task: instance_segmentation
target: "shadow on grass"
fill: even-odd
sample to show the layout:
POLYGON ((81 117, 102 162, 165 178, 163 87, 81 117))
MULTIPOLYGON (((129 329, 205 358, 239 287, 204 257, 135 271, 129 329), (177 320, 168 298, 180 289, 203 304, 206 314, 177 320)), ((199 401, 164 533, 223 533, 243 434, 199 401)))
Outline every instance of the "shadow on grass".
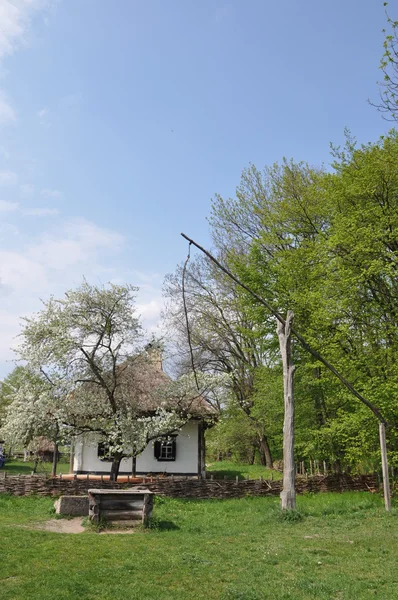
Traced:
POLYGON ((0 473, 6 472, 11 475, 22 474, 26 475, 26 473, 30 475, 33 469, 33 465, 30 463, 15 463, 12 461, 6 461, 5 465, 0 471, 0 473))
POLYGON ((147 528, 152 530, 163 531, 173 531, 178 530, 181 528, 178 526, 173 522, 172 521, 160 520, 155 517, 156 518, 152 518, 148 524, 147 528))

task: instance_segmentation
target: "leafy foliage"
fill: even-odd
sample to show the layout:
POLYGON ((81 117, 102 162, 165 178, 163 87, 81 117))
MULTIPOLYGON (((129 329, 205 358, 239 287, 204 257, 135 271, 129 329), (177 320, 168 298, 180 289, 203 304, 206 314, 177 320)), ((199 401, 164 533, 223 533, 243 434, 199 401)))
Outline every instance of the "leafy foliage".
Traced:
MULTIPOLYGON (((374 143, 358 147, 348 132, 344 149, 333 148, 334 172, 314 169, 303 163, 287 161, 259 171, 253 166, 244 171, 234 199, 215 198, 211 219, 215 243, 225 264, 281 314, 292 308, 295 314, 295 326, 312 347, 328 358, 382 414, 389 424, 389 447, 392 460, 396 462, 398 401, 397 356, 398 351, 396 298, 398 290, 396 272, 398 261, 398 177, 398 135, 394 132, 374 143)), ((296 454, 298 460, 315 459, 334 464, 335 468, 372 469, 379 461, 376 420, 370 411, 351 396, 325 368, 296 345, 294 349, 295 361, 299 367, 296 377, 296 454)), ((251 317, 253 330, 262 332, 266 340, 269 363, 256 365, 250 374, 260 382, 252 398, 268 421, 268 429, 279 422, 277 386, 271 383, 279 368, 277 357, 272 352, 275 342, 274 324, 266 310, 255 303, 252 297, 241 292, 242 304, 251 317)))

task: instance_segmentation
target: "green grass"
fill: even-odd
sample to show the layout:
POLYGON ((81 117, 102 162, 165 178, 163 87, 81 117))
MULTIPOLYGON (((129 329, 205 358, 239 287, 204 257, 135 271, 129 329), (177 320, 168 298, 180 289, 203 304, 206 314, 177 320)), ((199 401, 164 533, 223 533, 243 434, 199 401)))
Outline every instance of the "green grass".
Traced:
POLYGON ((261 475, 264 479, 273 479, 275 480, 283 478, 281 472, 269 469, 261 465, 256 464, 252 465, 244 464, 239 464, 227 461, 219 461, 207 465, 206 470, 216 478, 221 478, 226 477, 229 479, 234 479, 237 475, 241 480, 242 478, 259 479, 261 475))
MULTIPOLYGON (((15 475, 16 474, 23 474, 27 475, 31 473, 34 467, 34 462, 28 462, 18 461, 7 459, 4 467, 0 469, 0 473, 4 472, 4 469, 9 474, 15 475)), ((52 468, 52 464, 49 462, 40 462, 37 471, 38 474, 47 473, 51 473, 52 468)), ((57 466, 57 473, 69 473, 69 463, 59 463, 57 466)))
MULTIPOLYGON (((214 474, 214 478, 221 478, 226 477, 234 480, 237 475, 241 480, 242 478, 259 479, 261 475, 264 479, 272 479, 276 480, 282 478, 282 473, 268 469, 261 465, 255 465, 239 464, 227 461, 219 461, 207 465, 207 470, 210 474, 214 474)), ((5 468, 0 470, 0 473, 5 470, 10 474, 31 474, 34 464, 33 462, 28 462, 7 460, 5 468)), ((46 473, 50 473, 52 466, 50 462, 41 462, 37 470, 37 474, 46 473)), ((57 473, 69 473, 69 463, 59 463, 57 466, 57 473)))
POLYGON ((0 564, 0 600, 74 600, 78 598, 85 600, 186 600, 190 599, 223 600, 308 600, 365 600, 376 597, 385 600, 398 599, 398 573, 396 566, 398 535, 398 508, 390 514, 385 513, 380 497, 366 493, 308 495, 297 498, 300 517, 281 519, 278 498, 247 497, 239 500, 190 501, 168 499, 156 499, 152 528, 129 535, 99 535, 89 532, 78 535, 58 534, 34 529, 36 523, 52 517, 52 498, 0 496, 0 535, 2 550, 0 564))

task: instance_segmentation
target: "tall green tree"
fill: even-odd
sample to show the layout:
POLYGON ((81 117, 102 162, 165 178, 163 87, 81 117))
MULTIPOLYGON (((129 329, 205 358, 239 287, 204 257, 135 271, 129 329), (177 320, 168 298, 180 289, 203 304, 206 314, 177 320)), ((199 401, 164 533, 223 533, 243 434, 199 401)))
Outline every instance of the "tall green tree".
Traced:
MULTIPOLYGON (((303 163, 285 162, 259 172, 254 166, 245 171, 235 200, 217 198, 213 207, 212 224, 216 232, 215 241, 223 250, 223 260, 248 285, 264 298, 281 314, 289 308, 294 309, 296 326, 313 347, 325 355, 386 415, 391 426, 389 433, 390 448, 395 446, 396 396, 396 311, 394 303, 396 291, 397 137, 393 134, 378 142, 359 148, 348 138, 345 150, 336 153, 333 173, 313 170, 303 163)), ((377 428, 368 426, 375 418, 342 389, 319 364, 296 347, 296 360, 306 374, 299 382, 298 394, 311 400, 304 420, 306 428, 326 435, 313 435, 311 439, 320 441, 318 451, 328 450, 339 460, 356 466, 367 457, 377 455, 377 428)), ((261 307, 257 307, 258 324, 269 318, 261 307)))

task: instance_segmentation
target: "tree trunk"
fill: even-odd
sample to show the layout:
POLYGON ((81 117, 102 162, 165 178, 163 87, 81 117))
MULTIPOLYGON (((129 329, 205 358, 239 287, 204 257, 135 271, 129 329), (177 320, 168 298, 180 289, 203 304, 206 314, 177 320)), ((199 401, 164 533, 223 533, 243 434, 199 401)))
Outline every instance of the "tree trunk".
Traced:
POLYGON ((52 470, 51 474, 54 478, 56 476, 58 459, 58 444, 55 440, 54 442, 53 458, 52 465, 52 470))
POLYGON ((263 434, 259 434, 259 444, 260 460, 261 464, 266 466, 268 468, 273 469, 273 461, 271 451, 268 442, 267 437, 263 434))
POLYGON ((132 459, 132 474, 134 478, 136 475, 136 456, 133 456, 132 459))
POLYGON ((69 465, 69 473, 73 473, 74 461, 74 444, 71 440, 70 448, 69 465))
POLYGON ((110 481, 112 482, 116 482, 118 477, 121 460, 122 460, 123 456, 121 453, 117 453, 113 455, 113 457, 110 474, 110 481))
POLYGON ((32 473, 36 473, 39 463, 39 455, 38 451, 36 451, 34 457, 34 464, 33 468, 32 473))
POLYGON ((292 311, 288 311, 285 325, 278 322, 277 330, 279 341, 283 367, 284 397, 284 414, 283 437, 283 489, 280 495, 281 499, 281 506, 282 510, 294 510, 296 506, 295 477, 296 478, 294 458, 294 406, 293 383, 295 366, 292 364, 291 349, 291 333, 292 323, 294 315, 292 311))

